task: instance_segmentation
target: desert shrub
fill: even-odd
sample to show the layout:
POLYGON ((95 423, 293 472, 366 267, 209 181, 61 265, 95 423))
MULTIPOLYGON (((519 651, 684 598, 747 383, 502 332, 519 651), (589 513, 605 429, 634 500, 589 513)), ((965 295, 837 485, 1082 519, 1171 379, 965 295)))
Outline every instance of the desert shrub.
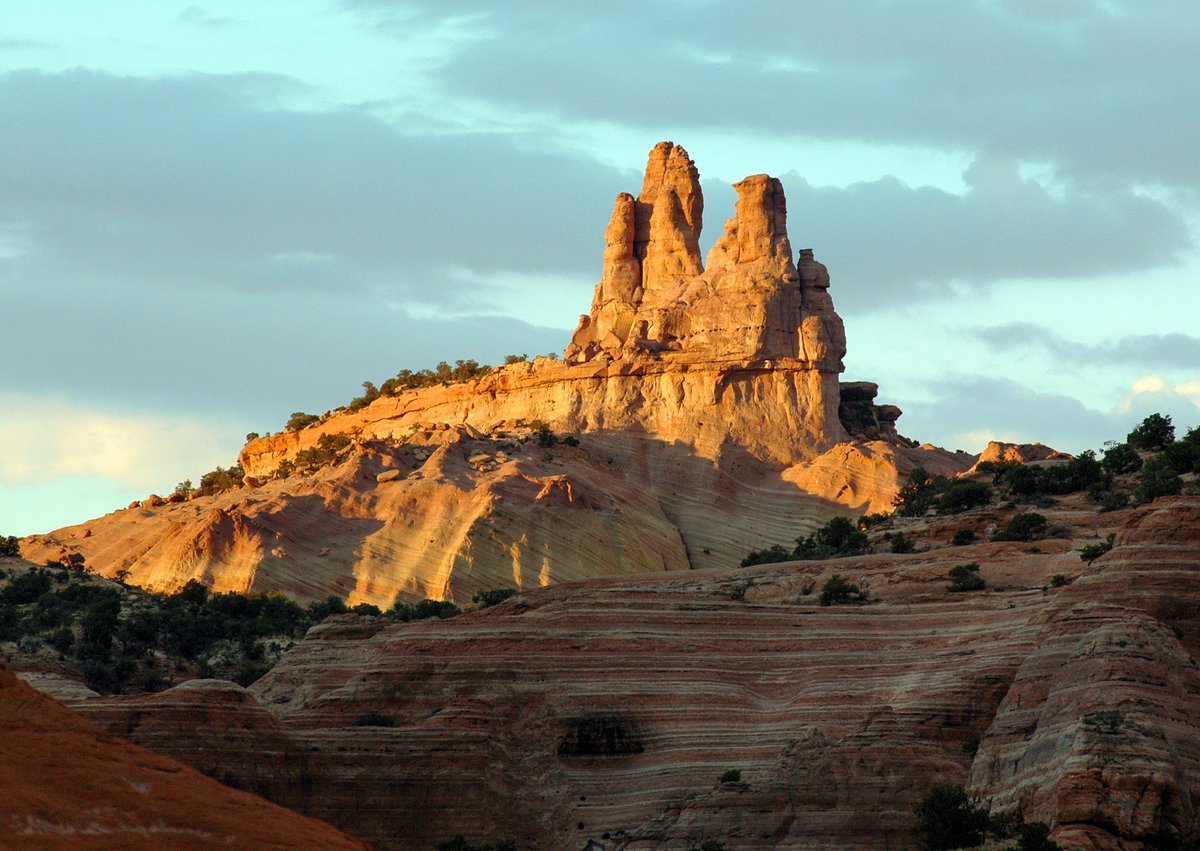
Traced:
POLYGON ((34 568, 21 575, 15 576, 5 588, 0 591, 0 602, 12 605, 19 605, 31 603, 50 591, 52 586, 52 581, 49 573, 43 569, 34 568))
POLYGON ((293 412, 290 416, 285 425, 285 430, 289 432, 295 432, 307 427, 319 421, 320 416, 301 412, 293 412))
POLYGON ((726 843, 716 840, 709 839, 698 844, 694 844, 689 847, 688 851, 727 851, 726 843))
POLYGON ((916 543, 912 538, 908 538, 902 533, 898 533, 892 536, 889 543, 891 552, 895 554, 903 554, 914 553, 916 550, 916 543))
POLYGON ((402 370, 394 377, 383 382, 378 389, 380 395, 392 396, 408 390, 439 385, 446 385, 468 381, 484 376, 492 371, 492 367, 480 364, 473 360, 456 360, 453 367, 444 361, 438 363, 434 369, 424 369, 416 371, 402 370))
POLYGON ((985 580, 979 575, 980 567, 978 563, 973 562, 956 566, 949 571, 949 578, 952 582, 946 589, 951 592, 967 592, 983 589, 986 585, 985 580))
POLYGON ((517 851, 516 843, 509 839, 502 839, 474 844, 465 839, 463 835, 459 834, 450 839, 437 842, 435 846, 436 851, 517 851))
POLYGON ((987 504, 991 497, 991 488, 985 482, 962 480, 957 480, 950 483, 935 501, 935 506, 938 512, 956 513, 987 504))
POLYGON ((865 533, 858 529, 856 524, 847 517, 842 516, 833 518, 818 530, 815 535, 815 540, 818 547, 829 551, 834 555, 840 556, 860 554, 868 549, 870 543, 865 533))
POLYGON ((740 567, 745 567, 760 564, 784 562, 795 559, 794 552, 779 544, 775 544, 762 550, 752 550, 740 563, 740 567))
POLYGON ((1106 709, 1087 714, 1082 719, 1083 724, 1110 733, 1116 733, 1126 725, 1127 719, 1122 711, 1114 709, 1106 709))
POLYGON ((846 517, 835 517, 810 536, 801 536, 796 539, 796 546, 791 550, 777 543, 763 550, 752 551, 740 562, 741 567, 794 560, 814 560, 857 555, 867 551, 869 543, 866 533, 858 529, 855 523, 846 517))
POLYGON ((883 513, 864 514, 859 520, 859 528, 866 530, 883 523, 891 519, 891 515, 883 513))
POLYGON ((377 399, 381 397, 381 391, 371 381, 363 381, 362 386, 364 391, 362 395, 351 400, 346 406, 348 411, 356 411, 367 406, 377 399))
POLYGON ((989 823, 987 810, 973 805, 962 788, 942 784, 934 787, 916 807, 918 847, 930 851, 946 851, 953 849, 976 847, 982 844, 989 823))
POLYGON ((1090 544, 1082 547, 1080 551, 1080 559, 1089 565, 1096 559, 1110 551, 1113 547, 1115 538, 1115 533, 1110 533, 1103 543, 1090 544))
POLYGON ((354 726, 387 727, 395 727, 395 717, 373 710, 359 714, 354 721, 354 726))
POLYGON ((932 476, 924 468, 918 467, 913 469, 894 499, 895 513, 904 516, 920 516, 933 507, 936 496, 950 484, 944 476, 932 476))
POLYGON ((1127 435, 1127 443, 1134 448, 1147 451, 1162 450, 1173 442, 1175 430, 1169 415, 1165 416, 1157 413, 1148 416, 1127 435))
POLYGON ((6 537, 0 535, 0 557, 16 557, 20 555, 20 551, 19 540, 14 536, 10 535, 6 537))
POLYGON ((501 603, 517 593, 516 589, 508 588, 480 591, 473 596, 472 601, 478 609, 486 608, 501 603))
POLYGON ((425 599, 412 606, 402 601, 397 601, 387 615, 393 619, 406 622, 431 618, 445 619, 461 614, 461 609, 452 602, 425 599))
POLYGON ((539 419, 535 419, 529 424, 539 445, 545 447, 549 447, 558 443, 558 438, 552 431, 548 423, 539 419))
POLYGON ((825 606, 847 604, 866 601, 867 594, 861 591, 856 584, 851 583, 838 574, 834 574, 823 585, 820 597, 820 605, 825 606))
POLYGON ((413 619, 418 620, 434 617, 444 619, 456 616, 461 613, 461 609, 450 601, 438 601, 426 599, 419 602, 413 607, 413 619))
POLYGON ((1100 502, 1099 512, 1103 513, 1118 510, 1125 507, 1129 504, 1129 499, 1128 495, 1120 491, 1111 491, 1102 495, 1100 502))
POLYGON ((197 490, 200 495, 208 496, 231 489, 241 487, 243 483, 244 470, 238 463, 226 468, 218 467, 202 476, 197 490))
POLYGON ((561 440, 565 445, 574 447, 580 445, 579 439, 573 435, 567 435, 561 440))
POLYGON ((718 778, 718 782, 722 784, 727 783, 741 782, 742 773, 740 769, 729 769, 722 773, 718 778))
POLYGON ((1048 522, 1044 515, 1034 512, 1023 512, 1014 515, 1004 529, 996 531, 992 537, 993 541, 1030 541, 1043 537, 1047 529, 1048 522))
POLYGON ((968 545, 976 541, 978 537, 975 531, 969 528, 961 528, 956 530, 950 541, 953 546, 963 546, 968 545))
POLYGON ((527 354, 509 354, 504 357, 504 364, 509 365, 517 363, 527 362, 529 358, 527 354))
POLYGON ((343 599, 334 595, 330 595, 324 601, 315 601, 307 606, 307 612, 314 622, 319 622, 332 615, 346 613, 348 609, 343 599))
POLYGON ((1142 468, 1138 484, 1133 493, 1134 504, 1144 504, 1162 496, 1176 495, 1181 492, 1183 484, 1178 472, 1171 463, 1169 458, 1162 454, 1149 459, 1142 468))
POLYGON ((1069 585, 1073 580, 1064 574, 1059 573, 1052 576, 1050 580, 1050 586, 1055 588, 1062 587, 1069 585))
POLYGON ((349 613, 364 616, 381 616, 382 612, 379 607, 369 603, 360 603, 349 609, 349 613))
POLYGON ((1141 468, 1142 464, 1141 457, 1135 449, 1127 443, 1114 443, 1110 442, 1104 451, 1101 460, 1102 467, 1112 475, 1120 475, 1135 472, 1141 468))
POLYGON ((1015 830, 1015 835, 1018 840, 1015 851, 1063 851, 1063 847, 1050 839, 1050 828, 1044 822, 1036 821, 1019 824, 1015 830))

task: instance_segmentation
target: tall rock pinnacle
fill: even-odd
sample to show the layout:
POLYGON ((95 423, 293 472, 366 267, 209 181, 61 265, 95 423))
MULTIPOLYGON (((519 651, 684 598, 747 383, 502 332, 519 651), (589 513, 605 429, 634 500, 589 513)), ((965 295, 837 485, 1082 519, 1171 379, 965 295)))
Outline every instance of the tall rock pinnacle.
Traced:
POLYGON ((763 174, 752 175, 734 185, 738 194, 735 215, 726 222, 724 234, 710 251, 706 271, 698 250, 703 208, 698 171, 682 147, 662 141, 651 150, 641 191, 636 200, 627 193, 619 194, 605 236, 603 273, 589 313, 583 317, 564 354, 569 362, 585 362, 597 358, 619 360, 675 352, 708 359, 794 359, 827 374, 840 373, 845 349, 844 331, 828 294, 828 272, 806 252, 796 268, 788 235, 786 198, 779 179, 763 174))

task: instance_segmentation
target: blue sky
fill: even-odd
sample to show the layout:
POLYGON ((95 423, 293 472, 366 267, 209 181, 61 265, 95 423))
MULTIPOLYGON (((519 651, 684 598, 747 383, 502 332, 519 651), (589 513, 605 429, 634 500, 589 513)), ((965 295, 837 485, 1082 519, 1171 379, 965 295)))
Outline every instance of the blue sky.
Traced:
POLYGON ((708 245, 732 211, 732 182, 761 171, 780 176, 788 193, 792 242, 827 263, 849 337, 846 378, 878 381, 882 400, 905 408, 900 431, 920 440, 977 451, 987 439, 1038 440, 1073 452, 1122 435, 1149 410, 1171 412, 1180 425, 1200 423, 1199 235, 1200 231, 1200 75, 1194 73, 1200 14, 1190 2, 903 0, 730 3, 676 0, 604 3, 339 0, 179 3, 14 0, 0 22, 0 457, 0 534, 29 534, 95 516, 234 460, 246 433, 278 430, 292 410, 324 411, 353 397, 362 382, 460 357, 495 363, 508 353, 561 350, 599 275, 603 228, 616 192, 637 190, 647 151, 661 138, 687 146, 704 179, 708 245))

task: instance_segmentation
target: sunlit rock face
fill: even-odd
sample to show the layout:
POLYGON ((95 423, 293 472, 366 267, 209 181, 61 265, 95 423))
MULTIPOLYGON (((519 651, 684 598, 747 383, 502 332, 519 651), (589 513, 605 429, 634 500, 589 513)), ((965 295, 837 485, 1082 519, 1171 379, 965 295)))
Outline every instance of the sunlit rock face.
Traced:
POLYGON ((213 497, 144 501, 119 513, 25 542, 37 557, 78 550, 96 569, 154 589, 173 590, 195 577, 219 590, 279 590, 307 600, 334 594, 387 607, 398 598, 468 600, 477 591, 499 587, 525 588, 591 577, 734 565, 752 548, 790 541, 838 514, 887 510, 900 480, 915 464, 947 475, 969 467, 972 457, 916 446, 894 430, 899 408, 874 405, 874 384, 838 385, 847 340, 830 297, 830 274, 808 248, 793 256, 783 187, 777 178, 755 174, 737 183, 737 206, 704 264, 699 249, 704 204, 697 169, 682 146, 662 141, 650 153, 641 192, 618 194, 604 237, 601 281, 561 360, 545 358, 503 366, 475 380, 386 396, 359 410, 338 410, 310 427, 251 441, 240 453, 247 486, 213 497), (320 470, 280 477, 277 472, 332 434, 350 444, 320 470), (539 420, 558 436, 577 435, 581 445, 542 446, 529 424, 539 420))

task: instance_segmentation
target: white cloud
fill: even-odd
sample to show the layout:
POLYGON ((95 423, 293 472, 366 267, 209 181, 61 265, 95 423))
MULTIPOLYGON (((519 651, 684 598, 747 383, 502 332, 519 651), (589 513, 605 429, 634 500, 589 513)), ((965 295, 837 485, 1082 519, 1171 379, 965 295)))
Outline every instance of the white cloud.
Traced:
POLYGON ((178 481, 233 462, 240 447, 238 427, 232 420, 209 419, 176 415, 117 412, 77 405, 62 397, 36 397, 5 393, 0 399, 0 444, 7 449, 0 461, 0 482, 15 489, 63 478, 95 477, 147 491, 169 489, 178 481))

